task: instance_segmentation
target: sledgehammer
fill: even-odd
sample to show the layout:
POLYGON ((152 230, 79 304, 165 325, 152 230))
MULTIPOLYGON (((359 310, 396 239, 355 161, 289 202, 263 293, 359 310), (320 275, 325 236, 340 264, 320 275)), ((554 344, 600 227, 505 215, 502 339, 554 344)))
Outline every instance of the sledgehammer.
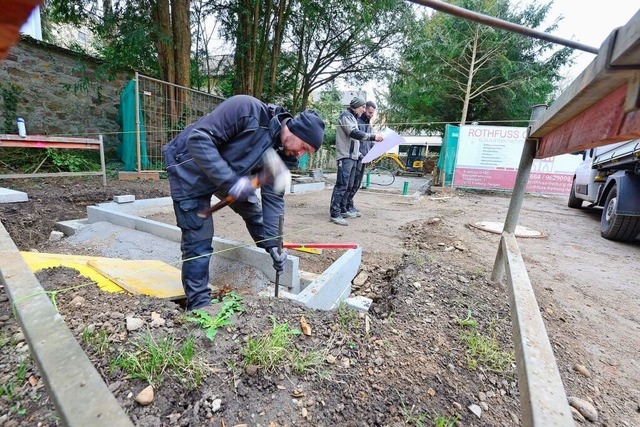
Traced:
MULTIPOLYGON (((291 175, 287 167, 274 150, 270 149, 264 153, 262 158, 263 162, 263 171, 252 177, 251 184, 254 189, 265 183, 272 183, 274 191, 278 193, 284 193, 291 180, 291 175)), ((226 197, 210 207, 201 211, 196 215, 201 218, 205 218, 220 209, 232 203, 236 200, 234 196, 228 195, 226 197)))

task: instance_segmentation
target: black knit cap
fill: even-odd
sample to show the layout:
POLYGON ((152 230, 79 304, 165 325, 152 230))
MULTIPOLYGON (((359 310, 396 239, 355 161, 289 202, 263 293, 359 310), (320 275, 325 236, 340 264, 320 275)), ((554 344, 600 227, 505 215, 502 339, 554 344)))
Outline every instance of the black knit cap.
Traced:
POLYGON ((294 135, 313 147, 317 151, 320 147, 322 145, 325 125, 320 116, 314 110, 305 110, 296 117, 287 122, 286 126, 294 135))
POLYGON ((354 109, 359 107, 365 105, 365 100, 362 98, 357 96, 353 98, 350 103, 350 108, 354 109))

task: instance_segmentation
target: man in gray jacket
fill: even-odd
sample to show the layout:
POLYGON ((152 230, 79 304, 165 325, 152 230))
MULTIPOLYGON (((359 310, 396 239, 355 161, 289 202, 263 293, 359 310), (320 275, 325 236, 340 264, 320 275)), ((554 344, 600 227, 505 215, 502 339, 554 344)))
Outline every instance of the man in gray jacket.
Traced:
POLYGON ((206 116, 188 126, 170 142, 163 147, 163 151, 177 223, 181 230, 182 272, 182 282, 187 298, 187 310, 206 308, 210 305, 209 270, 214 225, 212 217, 202 218, 197 214, 210 206, 212 195, 222 199, 230 195, 236 200, 229 206, 242 217, 253 240, 271 255, 275 270, 283 271, 287 256, 286 252, 278 253, 277 245, 279 215, 284 213, 284 193, 276 191, 268 182, 261 185, 261 206, 258 201, 250 176, 259 173, 263 167, 264 155, 267 150, 275 150, 287 165, 297 166, 297 159, 306 153, 313 153, 322 145, 325 122, 314 111, 308 110, 295 117, 279 107, 274 109, 255 98, 245 95, 239 95, 227 99, 206 116))
POLYGON ((365 132, 359 129, 357 119, 365 110, 365 100, 359 97, 354 97, 351 101, 349 107, 339 115, 336 133, 336 148, 337 170, 336 182, 332 193, 330 209, 330 221, 337 224, 347 226, 348 222, 343 218, 352 218, 357 215, 348 211, 348 196, 354 183, 357 162, 361 158, 360 147, 361 141, 374 141, 378 142, 383 140, 382 135, 365 132))
MULTIPOLYGON (((361 217, 362 215, 360 211, 355 207, 354 198, 362 183, 365 167, 362 160, 368 153, 375 143, 372 141, 361 141, 359 151, 360 149, 361 156, 355 167, 355 176, 353 184, 345 197, 347 197, 347 211, 348 217, 361 217)), ((376 104, 372 101, 367 101, 365 105, 365 110, 357 120, 359 129, 367 133, 372 133, 371 121, 376 111, 376 104)))

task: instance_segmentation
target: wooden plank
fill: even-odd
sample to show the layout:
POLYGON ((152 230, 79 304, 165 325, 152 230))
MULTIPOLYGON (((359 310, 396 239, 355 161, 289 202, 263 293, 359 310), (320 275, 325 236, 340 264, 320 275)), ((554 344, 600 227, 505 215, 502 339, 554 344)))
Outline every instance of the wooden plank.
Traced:
POLYGON ((64 138, 60 137, 32 136, 21 137, 18 135, 0 134, 0 147, 29 148, 50 148, 73 149, 92 149, 99 150, 101 145, 101 140, 81 138, 64 138))
POLYGON ((0 147, 23 148, 36 148, 45 149, 49 148, 66 149, 82 149, 99 150, 100 148, 99 144, 82 143, 62 142, 33 141, 26 141, 4 140, 0 140, 0 147))
POLYGON ((103 258, 96 258, 88 261, 88 265, 124 289, 133 294, 141 294, 161 298, 175 299, 185 297, 181 279, 181 270, 157 260, 130 260, 103 258))
MULTIPOLYGON (((573 152, 622 140, 637 138, 640 131, 640 120, 635 112, 625 112, 625 104, 628 96, 638 96, 627 92, 627 86, 633 87, 640 77, 640 10, 629 21, 625 26, 612 32, 600 48, 600 52, 594 60, 531 127, 530 138, 542 139, 542 145, 536 157, 540 158, 573 152)), ((629 103, 626 107, 629 111, 629 103)))
POLYGON ((624 114, 624 105, 628 88, 623 86, 594 104, 561 126, 551 131, 542 139, 542 143, 536 154, 536 158, 542 158, 554 156, 559 154, 579 151, 615 142, 640 138, 640 126, 626 119, 628 114, 624 114))
MULTIPOLYGON (((57 172, 55 173, 42 173, 20 174, 0 174, 0 179, 8 179, 31 178, 61 177, 89 176, 105 176, 105 172, 57 172)), ((103 178, 103 185, 107 185, 105 184, 103 178)))
POLYGON ((106 188, 107 183, 106 176, 106 169, 102 136, 100 134, 99 139, 56 137, 37 135, 30 135, 23 137, 13 134, 0 134, 0 148, 32 148, 41 149, 45 148, 68 149, 82 149, 99 150, 100 154, 101 172, 69 172, 47 173, 17 174, 0 174, 0 179, 34 178, 41 177, 60 176, 64 177, 79 176, 102 175, 103 184, 106 188))

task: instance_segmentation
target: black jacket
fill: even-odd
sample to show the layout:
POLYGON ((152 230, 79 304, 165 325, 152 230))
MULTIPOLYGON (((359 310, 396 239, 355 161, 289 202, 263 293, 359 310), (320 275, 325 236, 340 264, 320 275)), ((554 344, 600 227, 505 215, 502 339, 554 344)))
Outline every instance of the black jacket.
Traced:
MULTIPOLYGON (((283 157, 280 136, 282 121, 291 118, 290 114, 281 109, 273 109, 257 99, 246 95, 239 95, 227 99, 206 116, 186 128, 171 141, 163 147, 163 152, 170 185, 171 195, 174 201, 180 201, 220 192, 227 194, 231 187, 240 177, 256 173, 262 168, 261 160, 264 152, 272 147, 283 157)), ((277 236, 278 215, 285 212, 283 194, 276 194, 269 185, 263 185, 261 193, 265 232, 254 230, 251 235, 277 236)), ((263 247, 277 245, 276 240, 259 245, 263 247)), ((297 160, 288 158, 284 161, 290 166, 297 160)))
MULTIPOLYGON (((373 135, 373 130, 370 124, 370 119, 363 119, 364 114, 357 118, 358 128, 365 133, 373 135)), ((371 140, 365 140, 360 143, 359 151, 362 155, 361 158, 363 158, 375 144, 375 141, 371 140)))

